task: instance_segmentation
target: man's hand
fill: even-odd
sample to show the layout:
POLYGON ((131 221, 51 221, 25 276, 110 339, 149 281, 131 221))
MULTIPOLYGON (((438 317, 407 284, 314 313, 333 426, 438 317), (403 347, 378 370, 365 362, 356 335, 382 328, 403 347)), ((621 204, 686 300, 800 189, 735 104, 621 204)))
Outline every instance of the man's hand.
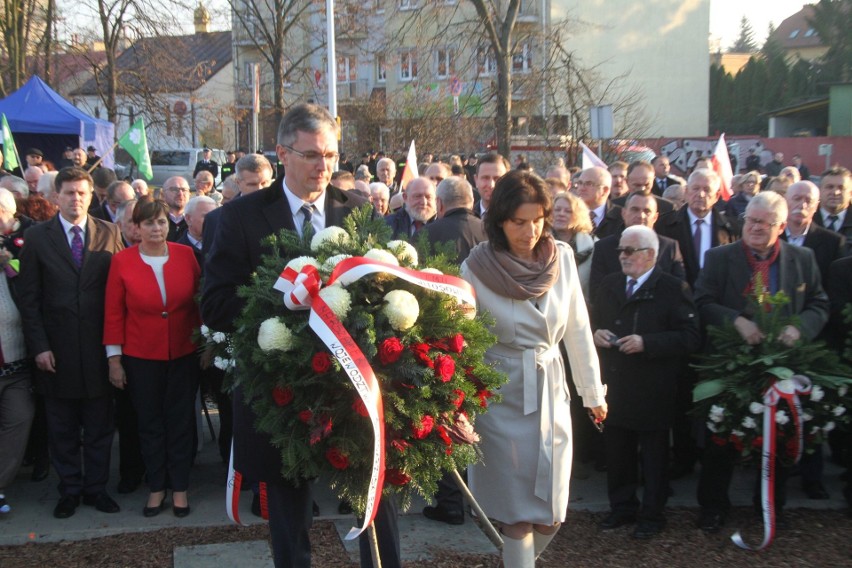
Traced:
POLYGON ((599 329, 594 332, 593 337, 593 341, 596 346, 602 348, 610 348, 613 346, 609 339, 616 336, 612 332, 606 329, 599 329))
POLYGON ((121 390, 123 390, 127 384, 125 372, 121 363, 121 357, 117 355, 111 357, 108 359, 109 373, 109 380, 112 385, 121 390))
POLYGON ((621 338, 618 341, 620 351, 625 354, 636 354, 644 351, 644 342, 641 336, 636 334, 632 334, 621 338))
POLYGON ((786 325, 781 332, 778 337, 778 341, 782 343, 785 347, 793 347, 795 343, 799 341, 801 337, 801 333, 796 327, 791 325, 786 325))
POLYGON ((603 422, 606 418, 608 411, 607 403, 603 403, 601 406, 589 408, 592 414, 598 423, 603 422))
POLYGON ((734 327, 747 344, 752 345, 760 344, 765 338, 764 334, 754 322, 739 315, 734 321, 734 327))
POLYGON ((35 360, 38 369, 47 372, 55 373, 55 360, 54 355, 52 351, 46 351, 36 355, 35 360))

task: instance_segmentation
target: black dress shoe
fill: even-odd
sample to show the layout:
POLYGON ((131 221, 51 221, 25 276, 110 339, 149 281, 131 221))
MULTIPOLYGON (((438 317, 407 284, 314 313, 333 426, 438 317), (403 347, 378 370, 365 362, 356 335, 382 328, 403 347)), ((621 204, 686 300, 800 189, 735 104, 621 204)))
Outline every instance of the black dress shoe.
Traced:
POLYGON ((120 494, 129 494, 134 492, 138 488, 141 483, 141 480, 135 479, 122 478, 117 485, 117 492, 120 494))
POLYGON ((320 515, 320 509, 316 501, 313 501, 312 506, 312 513, 314 517, 316 517, 320 515))
POLYGON ((55 518, 62 519, 73 516, 80 502, 80 497, 76 495, 66 495, 61 498, 55 508, 53 514, 55 518))
POLYGON ((604 520, 599 523, 599 528, 603 530, 613 530, 622 526, 636 522, 636 518, 635 515, 624 513, 610 513, 604 520))
POLYGON ((156 516, 163 510, 165 509, 166 497, 165 491, 163 497, 159 505, 154 507, 150 507, 146 505, 143 509, 143 516, 149 518, 156 516))
POLYGON ((702 511, 699 518, 698 525, 701 530, 708 533, 717 533, 725 523, 725 516, 721 513, 709 511, 702 511))
POLYGON ((93 506, 97 510, 101 512, 111 514, 120 512, 120 507, 107 493, 103 492, 96 495, 84 495, 82 501, 85 506, 93 506))
POLYGON ((641 540, 648 540, 658 535, 662 530, 665 524, 665 522, 641 520, 637 525, 632 534, 633 538, 641 540))
POLYGON ((462 525, 464 522, 464 516, 463 512, 449 511, 441 507, 426 506, 422 511, 423 515, 427 518, 434 521, 443 522, 452 525, 462 525))
POLYGON ((183 518, 189 515, 191 510, 190 506, 182 507, 177 506, 173 505, 173 513, 175 517, 179 518, 183 518))
POLYGON ((48 477, 50 470, 49 465, 47 464, 36 463, 33 468, 31 475, 31 481, 35 482, 39 482, 44 480, 48 477))
POLYGON ((803 482, 802 489, 808 498, 814 500, 822 500, 829 499, 830 496, 821 481, 809 481, 807 482, 803 482))

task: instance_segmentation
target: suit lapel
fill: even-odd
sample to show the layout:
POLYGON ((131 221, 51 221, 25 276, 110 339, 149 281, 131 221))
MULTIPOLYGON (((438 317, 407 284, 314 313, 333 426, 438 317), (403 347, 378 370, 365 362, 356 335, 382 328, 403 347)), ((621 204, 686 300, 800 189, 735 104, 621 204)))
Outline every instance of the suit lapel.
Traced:
POLYGON ((345 195, 334 187, 328 186, 325 192, 325 205, 326 227, 333 226, 341 226, 344 218, 349 210, 343 205, 347 199, 345 195))
POLYGON ((65 262, 77 273, 79 270, 75 263, 71 254, 71 250, 60 219, 58 213, 50 223, 48 233, 52 246, 59 256, 65 262))
POLYGON ((263 213, 271 229, 270 233, 277 234, 281 229, 296 230, 288 201, 284 196, 283 187, 277 183, 262 191, 267 192, 263 213))

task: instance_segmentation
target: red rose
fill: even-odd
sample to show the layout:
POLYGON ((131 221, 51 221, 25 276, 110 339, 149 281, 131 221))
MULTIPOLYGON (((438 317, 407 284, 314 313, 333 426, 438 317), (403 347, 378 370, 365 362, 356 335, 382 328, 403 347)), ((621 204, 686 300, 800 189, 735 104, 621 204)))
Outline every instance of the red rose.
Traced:
POLYGON ((349 461, 347 456, 338 449, 333 447, 328 449, 325 455, 326 458, 331 464, 334 468, 341 470, 347 469, 349 465, 349 461))
POLYGON ((487 400, 493 396, 493 393, 485 389, 477 391, 477 396, 480 401, 480 407, 484 408, 487 407, 487 400))
POLYGON ((417 360, 423 365, 434 369, 434 363, 430 357, 429 359, 428 353, 430 349, 430 345, 423 343, 416 343, 418 344, 410 345, 410 349, 414 355, 416 360, 417 360))
POLYGON ((422 417, 420 425, 412 424, 413 435, 415 439, 423 439, 428 436, 431 432, 434 426, 434 418, 428 415, 422 417))
POLYGON ((439 355, 435 358, 434 365, 435 376, 443 382, 449 382, 455 372, 455 362, 452 357, 445 355, 439 355))
POLYGON ((318 418, 318 425, 310 431, 309 445, 315 445, 330 434, 332 430, 332 422, 331 417, 327 414, 321 414, 318 418))
POLYGON ((785 444, 787 456, 793 458, 797 455, 799 447, 798 440, 797 438, 791 438, 785 444))
POLYGON ((399 453, 404 454, 405 452, 411 445, 410 443, 404 440, 400 439, 396 439, 391 442, 391 446, 399 452, 399 453))
POLYGON ((737 435, 731 434, 729 440, 732 444, 737 452, 742 452, 743 448, 743 443, 741 438, 737 435))
POLYGON ((407 484, 411 481, 411 477, 402 471, 398 469, 387 469, 385 473, 385 480, 392 485, 398 486, 402 486, 407 484))
POLYGON ((727 444, 727 440, 725 438, 715 435, 711 435, 711 439, 716 445, 720 446, 724 446, 727 444))
POLYGON ((462 334, 456 334, 456 335, 448 339, 448 350, 454 353, 461 353, 463 350, 465 344, 465 340, 462 334))
POLYGON ((753 440, 752 445, 755 448, 761 448, 763 443, 763 439, 762 436, 758 436, 753 440))
POLYGON ((24 243, 24 239, 19 237, 17 238, 15 238, 13 242, 16 247, 20 248, 22 247, 24 243))
POLYGON ((458 389, 454 389, 453 393, 457 396, 452 402, 457 409, 461 407, 465 399, 465 394, 462 390, 458 389))
POLYGON ((298 413, 298 419, 302 422, 306 424, 310 423, 313 417, 313 412, 310 410, 303 410, 298 413))
POLYGON ((284 406, 288 405, 292 401, 294 397, 292 389, 288 386, 289 387, 285 387, 275 386, 272 391, 272 395, 276 405, 280 406, 284 406))
POLYGON ((378 354, 381 365, 389 365, 396 362, 402 354, 404 347, 400 340, 394 336, 383 341, 379 347, 379 350, 378 354))
POLYGON ((439 436, 447 447, 447 455, 450 455, 452 452, 452 441, 446 430, 444 426, 440 425, 436 428, 439 436))
POLYGON ((369 413, 367 408, 362 399, 359 397, 353 402, 352 407, 359 415, 365 417, 369 417, 369 413))
POLYGON ((320 374, 328 372, 331 368, 332 364, 330 355, 325 352, 318 352, 313 356, 312 361, 312 368, 316 373, 320 374))

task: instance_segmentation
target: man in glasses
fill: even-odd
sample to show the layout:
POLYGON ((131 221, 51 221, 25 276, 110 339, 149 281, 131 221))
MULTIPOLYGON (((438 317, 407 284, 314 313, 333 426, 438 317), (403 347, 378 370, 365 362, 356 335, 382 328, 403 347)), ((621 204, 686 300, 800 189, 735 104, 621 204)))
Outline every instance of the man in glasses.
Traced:
POLYGON ((620 217, 621 206, 613 204, 609 199, 612 176, 604 167, 593 167, 581 171, 578 183, 578 197, 583 200, 589 209, 591 219, 594 226, 594 235, 601 238, 618 233, 623 226, 620 217))
POLYGON ((436 219, 437 210, 436 201, 436 186, 427 176, 416 178, 410 181, 402 193, 404 206, 394 213, 384 218, 392 230, 394 239, 410 240, 417 230, 436 219))
MULTIPOLYGON (((639 521, 632 534, 635 539, 651 539, 665 527, 664 509, 668 494, 667 466, 668 462, 668 433, 674 419, 676 384, 687 356, 700 347, 700 333, 696 312, 688 285, 681 279, 665 273, 657 267, 658 237, 651 228, 638 224, 625 229, 621 235, 617 249, 621 270, 604 278, 595 291, 591 318, 594 340, 600 359, 602 377, 606 383, 609 409, 604 436, 606 446, 607 482, 611 512, 600 524, 601 529, 610 530, 639 521), (644 488, 641 506, 637 497, 639 456, 641 456, 644 488)), ((646 196, 633 195, 629 203, 642 199, 654 203, 646 196)))
MULTIPOLYGON (((245 301, 236 294, 238 288, 249 283, 252 274, 261 263, 261 256, 273 252, 260 241, 284 228, 300 233, 341 225, 345 217, 369 201, 354 192, 344 192, 329 184, 338 158, 338 124, 325 108, 311 104, 300 104, 289 110, 278 127, 276 153, 286 172, 268 187, 237 199, 222 208, 205 267, 205 278, 202 301, 202 320, 212 329, 224 332, 235 332, 234 322, 242 311, 245 301)), ((243 389, 234 389, 233 460, 235 469, 241 473, 246 484, 266 482, 272 547, 276 567, 311 566, 311 552, 308 534, 312 521, 312 484, 307 480, 297 486, 282 476, 281 455, 268 436, 257 432, 254 427, 255 414, 245 401, 243 389)), ((401 565, 395 505, 391 499, 383 499, 375 519, 382 565, 393 568, 401 565)), ((361 542, 362 566, 371 566, 369 545, 364 537, 361 542)), ((237 164, 237 177, 241 175, 240 160, 237 164)))
MULTIPOLYGON (((639 160, 633 162, 628 166, 627 175, 628 195, 634 193, 641 193, 647 195, 651 194, 654 187, 655 179, 655 169, 653 165, 646 161, 639 160)), ((674 210, 674 205, 660 196, 654 195, 657 202, 657 208, 661 217, 664 217, 674 210)), ((627 196, 623 196, 620 198, 612 200, 615 205, 623 206, 627 196)))
POLYGON ((187 180, 181 176, 174 176, 167 179, 162 188, 162 196, 164 200, 169 207, 169 232, 167 240, 171 242, 175 242, 183 235, 187 228, 187 224, 184 218, 184 209, 190 197, 190 188, 187 180))
MULTIPOLYGON (((818 335, 828 320, 829 302, 821 284, 818 266, 811 250, 786 243, 780 237, 786 227, 788 208, 784 197, 772 192, 761 192, 750 201, 746 209, 741 241, 712 249, 705 255, 705 263, 695 284, 695 299, 703 324, 717 326, 732 323, 744 342, 750 345, 757 345, 767 340, 765 333, 753 320, 748 298, 753 288, 755 275, 760 274, 769 293, 785 292, 791 302, 779 308, 781 317, 797 316, 799 324, 786 326, 775 340, 791 348, 800 340, 812 340, 818 335)), ((717 532, 724 523, 730 504, 728 492, 737 451, 731 445, 719 446, 711 441, 708 429, 697 493, 700 509, 699 527, 706 532, 717 532)), ((776 521, 783 526, 781 515, 785 500, 785 484, 788 468, 777 467, 775 487, 776 521)))

